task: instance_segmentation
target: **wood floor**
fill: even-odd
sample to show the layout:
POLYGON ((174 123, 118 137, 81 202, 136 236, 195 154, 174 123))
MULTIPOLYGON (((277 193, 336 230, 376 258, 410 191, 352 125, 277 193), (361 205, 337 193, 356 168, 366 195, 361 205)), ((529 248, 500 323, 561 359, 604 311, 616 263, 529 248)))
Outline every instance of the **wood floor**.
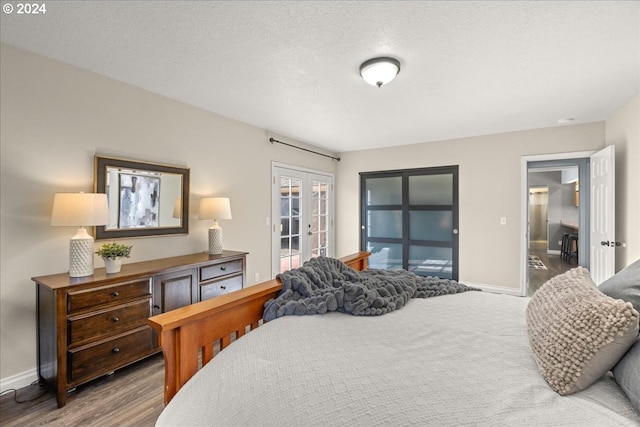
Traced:
POLYGON ((548 270, 542 270, 531 268, 528 269, 529 275, 529 279, 528 296, 532 296, 546 281, 555 276, 577 266, 576 260, 574 258, 569 264, 561 259, 560 255, 547 254, 547 241, 531 241, 529 253, 532 255, 537 255, 546 266, 548 270))
MULTIPOLYGON (((0 423, 3 427, 18 426, 93 426, 108 427, 133 426, 140 427, 153 426, 164 406, 163 400, 164 366, 162 354, 158 354, 147 359, 119 370, 109 376, 102 377, 79 387, 68 395, 66 406, 58 410, 54 393, 50 390, 44 395, 26 403, 15 403, 13 393, 3 395, 0 399, 0 423)), ((37 385, 18 389, 17 400, 28 400, 42 393, 42 389, 37 385)))

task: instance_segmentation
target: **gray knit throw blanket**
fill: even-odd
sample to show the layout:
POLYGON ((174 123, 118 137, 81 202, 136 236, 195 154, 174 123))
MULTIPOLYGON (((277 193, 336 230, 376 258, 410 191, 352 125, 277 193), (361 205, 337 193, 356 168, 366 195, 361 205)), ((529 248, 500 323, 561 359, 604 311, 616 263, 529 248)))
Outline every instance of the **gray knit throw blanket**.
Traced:
POLYGON ((358 272, 335 258, 317 257, 305 262, 302 267, 285 272, 277 276, 284 286, 277 297, 266 302, 262 320, 267 321, 287 315, 301 315, 322 314, 333 311, 365 316, 381 315, 401 308, 412 298, 426 298, 480 289, 474 288, 449 279, 419 276, 405 270, 381 270, 373 269, 358 272))

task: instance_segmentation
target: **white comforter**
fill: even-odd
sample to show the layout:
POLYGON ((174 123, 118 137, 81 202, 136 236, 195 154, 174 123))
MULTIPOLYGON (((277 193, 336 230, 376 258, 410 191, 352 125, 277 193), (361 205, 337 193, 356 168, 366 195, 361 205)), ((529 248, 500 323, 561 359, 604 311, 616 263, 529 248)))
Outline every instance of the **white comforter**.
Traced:
POLYGON ((640 418, 610 375, 606 376, 585 391, 564 398, 553 392, 539 374, 528 343, 524 312, 528 299, 480 292, 468 292, 422 300, 414 299, 403 309, 377 317, 360 317, 336 313, 319 316, 284 317, 266 324, 232 344, 187 383, 164 410, 157 422, 157 426, 309 426, 313 425, 394 426, 406 425, 425 426, 640 426, 640 418))

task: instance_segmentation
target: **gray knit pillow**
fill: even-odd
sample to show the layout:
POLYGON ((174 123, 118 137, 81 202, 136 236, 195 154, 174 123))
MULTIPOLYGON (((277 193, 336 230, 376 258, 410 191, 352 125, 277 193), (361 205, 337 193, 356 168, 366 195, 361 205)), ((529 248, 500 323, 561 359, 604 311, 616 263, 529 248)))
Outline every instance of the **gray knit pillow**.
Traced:
POLYGON ((535 360, 542 375, 552 389, 562 395, 568 395, 587 388, 612 368, 631 346, 638 336, 639 313, 634 309, 631 303, 611 298, 600 292, 591 278, 587 269, 577 267, 546 282, 534 295, 527 306, 526 315, 529 339, 535 360))

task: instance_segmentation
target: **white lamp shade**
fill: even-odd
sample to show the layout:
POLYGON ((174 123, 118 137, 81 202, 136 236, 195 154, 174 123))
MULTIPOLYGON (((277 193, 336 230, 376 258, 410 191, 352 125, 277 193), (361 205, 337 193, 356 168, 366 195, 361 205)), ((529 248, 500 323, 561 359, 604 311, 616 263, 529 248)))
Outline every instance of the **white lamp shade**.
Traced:
POLYGON ((399 61, 393 58, 381 57, 383 58, 375 58, 367 61, 360 66, 360 73, 365 82, 379 87, 392 81, 400 71, 400 65, 399 61))
POLYGON ((107 195, 99 193, 55 193, 51 219, 51 226, 79 226, 77 227, 90 226, 105 225, 109 223, 109 213, 107 199, 107 195))
POLYGON ((218 198, 205 198, 201 199, 199 209, 199 220, 213 220, 232 219, 229 198, 220 197, 218 198))

